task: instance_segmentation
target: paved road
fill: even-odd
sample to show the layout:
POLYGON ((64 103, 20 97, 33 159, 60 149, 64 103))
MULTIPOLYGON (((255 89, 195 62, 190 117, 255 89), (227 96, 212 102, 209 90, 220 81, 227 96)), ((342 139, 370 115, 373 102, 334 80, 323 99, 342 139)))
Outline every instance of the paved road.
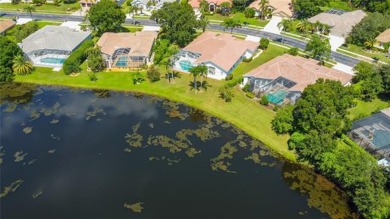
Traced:
MULTIPOLYGON (((304 50, 306 46, 306 42, 302 41, 289 37, 272 33, 267 32, 260 30, 251 29, 243 27, 244 28, 236 28, 232 31, 235 33, 250 35, 269 38, 271 40, 302 49, 304 50)), ((34 13, 33 16, 34 19, 50 20, 75 21, 83 21, 83 17, 81 16, 68 15, 50 14, 42 14, 34 13)), ((332 51, 331 54, 331 59, 342 64, 353 67, 360 61, 355 58, 351 57, 332 51)), ((146 19, 126 19, 126 23, 131 24, 138 23, 145 26, 159 26, 155 21, 146 19)), ((17 16, 23 18, 30 18, 30 14, 19 12, 0 12, 0 15, 5 16, 12 17, 17 16)), ((217 30, 224 31, 223 27, 217 24, 209 24, 208 28, 213 30, 217 30)))

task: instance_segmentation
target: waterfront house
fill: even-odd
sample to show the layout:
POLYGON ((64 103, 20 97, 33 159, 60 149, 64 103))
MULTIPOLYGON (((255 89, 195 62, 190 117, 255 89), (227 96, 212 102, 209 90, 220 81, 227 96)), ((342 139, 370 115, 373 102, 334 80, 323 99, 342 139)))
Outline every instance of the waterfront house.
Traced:
POLYGON ((152 48, 154 44, 157 37, 157 32, 151 31, 141 31, 143 32, 127 33, 114 33, 108 32, 104 33, 97 43, 97 44, 101 49, 102 56, 105 62, 108 69, 117 68, 138 68, 143 66, 147 64, 151 61, 152 48))
POLYGON ((83 42, 91 37, 91 33, 89 31, 81 32, 67 27, 61 26, 55 26, 47 25, 32 34, 26 38, 19 44, 23 51, 25 55, 35 66, 54 67, 61 67, 66 58, 83 42))
POLYGON ((258 67, 244 75, 242 86, 249 84, 250 86, 250 91, 254 93, 257 96, 266 95, 269 101, 274 104, 280 105, 289 103, 294 104, 301 95, 305 87, 316 82, 320 78, 340 81, 345 86, 350 85, 352 79, 352 75, 335 69, 319 65, 317 60, 304 58, 299 56, 294 56, 287 54, 275 58, 258 67))
POLYGON ((180 50, 178 54, 175 55, 174 69, 188 73, 193 66, 200 65, 204 65, 208 67, 208 77, 216 79, 223 79, 231 73, 243 59, 252 57, 258 47, 258 43, 237 38, 231 34, 206 31, 184 48, 180 50))

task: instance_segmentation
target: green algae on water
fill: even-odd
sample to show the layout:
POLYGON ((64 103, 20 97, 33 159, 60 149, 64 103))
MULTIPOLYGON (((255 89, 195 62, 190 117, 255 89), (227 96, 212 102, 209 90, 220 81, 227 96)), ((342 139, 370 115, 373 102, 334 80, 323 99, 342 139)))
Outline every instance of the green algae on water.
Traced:
POLYGON ((38 192, 33 194, 32 193, 32 198, 35 199, 36 199, 44 193, 41 191, 38 192))
POLYGON ((4 187, 4 191, 0 193, 0 198, 4 198, 5 197, 10 193, 12 192, 12 193, 16 191, 18 188, 24 181, 20 179, 16 180, 16 181, 11 183, 11 185, 4 187))
POLYGON ((142 205, 143 205, 143 202, 140 202, 132 204, 124 203, 124 208, 130 209, 134 212, 137 213, 141 213, 143 209, 144 209, 142 205))
POLYGON ((0 146, 0 165, 4 162, 3 159, 3 158, 5 155, 5 150, 3 150, 3 146, 0 146))
POLYGON ((142 146, 143 136, 138 133, 138 129, 139 129, 141 124, 139 123, 132 127, 133 132, 131 133, 127 133, 125 137, 127 143, 131 146, 136 148, 140 148, 142 146))
POLYGON ((32 132, 32 128, 34 127, 25 127, 23 130, 24 133, 27 134, 31 133, 32 132))
POLYGON ((60 121, 57 119, 52 119, 50 122, 50 124, 56 124, 60 121))
POLYGON ((23 153, 23 150, 19 151, 14 154, 15 160, 13 161, 18 162, 19 162, 25 159, 23 158, 26 156, 27 156, 28 153, 23 153))

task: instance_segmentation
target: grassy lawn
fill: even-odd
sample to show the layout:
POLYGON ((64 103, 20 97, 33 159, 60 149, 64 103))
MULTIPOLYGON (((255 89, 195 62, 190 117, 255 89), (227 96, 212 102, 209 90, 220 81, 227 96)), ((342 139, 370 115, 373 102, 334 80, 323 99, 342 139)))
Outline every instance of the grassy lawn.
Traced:
POLYGON ((62 24, 62 22, 54 21, 37 21, 39 28, 40 29, 44 27, 44 26, 51 25, 58 26, 62 24))
MULTIPOLYGON (((62 14, 71 13, 79 9, 80 7, 79 3, 77 1, 76 3, 68 4, 61 3, 59 6, 57 6, 53 4, 48 3, 40 6, 35 6, 36 12, 45 12, 50 13, 48 12, 55 13, 60 13, 62 14)), ((20 10, 18 11, 23 12, 23 8, 28 4, 21 3, 17 4, 6 3, 2 3, 1 5, 0 3, 0 10, 7 11, 15 11, 20 10)))
POLYGON ((123 25, 123 27, 127 29, 129 32, 133 32, 142 31, 143 27, 143 26, 126 25, 123 25))
POLYGON ((258 18, 246 18, 244 14, 242 13, 235 13, 237 14, 232 14, 229 16, 224 16, 220 14, 206 15, 206 17, 210 20, 214 20, 223 21, 227 18, 234 18, 239 20, 243 23, 245 22, 251 25, 263 27, 270 21, 268 20, 262 20, 258 18))
POLYGON ((283 54, 287 51, 287 49, 274 45, 270 44, 267 50, 263 51, 261 55, 250 62, 242 62, 233 72, 234 76, 241 76, 257 67, 274 58, 283 54))
MULTIPOLYGON (((98 82, 90 82, 87 72, 83 72, 79 75, 74 77, 65 75, 61 72, 52 72, 52 70, 47 68, 37 68, 31 75, 23 76, 16 76, 15 81, 33 83, 52 85, 61 85, 74 87, 95 88, 140 92, 163 97, 201 109, 211 114, 229 122, 241 129, 253 137, 260 140, 274 151, 290 160, 295 160, 295 155, 287 149, 287 145, 288 135, 278 136, 272 131, 270 123, 274 116, 274 112, 259 105, 259 103, 246 97, 244 93, 238 88, 234 90, 235 96, 232 102, 227 103, 220 99, 218 89, 226 82, 208 79, 210 86, 206 91, 203 90, 196 93, 190 89, 189 84, 192 78, 189 74, 180 74, 180 78, 176 78, 175 83, 170 83, 165 79, 152 83, 146 81, 138 85, 132 85, 132 72, 105 72, 97 73, 98 78, 98 82)), ((273 55, 277 55, 278 52, 272 52, 270 48, 268 51, 260 55, 258 59, 253 60, 253 63, 243 63, 250 66, 240 67, 242 70, 256 67, 254 63, 263 63, 273 55)))
POLYGON ((353 108, 350 109, 350 116, 352 120, 369 116, 373 113, 385 108, 390 107, 390 98, 387 99, 387 100, 383 98, 381 99, 377 98, 370 102, 365 102, 361 100, 357 100, 357 106, 353 108))
POLYGON ((375 51, 370 51, 366 50, 361 47, 352 44, 348 44, 348 47, 345 47, 343 46, 339 48, 349 51, 365 56, 373 58, 376 57, 380 59, 378 60, 385 62, 390 63, 390 58, 385 56, 385 54, 381 52, 375 51))

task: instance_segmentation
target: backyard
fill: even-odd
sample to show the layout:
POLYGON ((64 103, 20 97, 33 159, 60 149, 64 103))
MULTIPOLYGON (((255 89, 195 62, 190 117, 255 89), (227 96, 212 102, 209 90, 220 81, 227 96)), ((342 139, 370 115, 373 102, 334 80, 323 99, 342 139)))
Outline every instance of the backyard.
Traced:
MULTIPOLYGON (((287 142, 288 136, 279 136, 274 133, 271 128, 271 121, 274 116, 274 112, 259 105, 259 103, 250 99, 238 88, 234 89, 235 95, 232 102, 228 103, 219 98, 219 88, 223 86, 225 81, 220 81, 208 79, 209 86, 206 91, 203 90, 196 93, 189 88, 189 83, 193 78, 187 74, 179 74, 174 83, 170 83, 164 78, 157 82, 153 83, 146 81, 135 86, 132 82, 132 76, 135 72, 103 72, 97 73, 98 80, 95 82, 91 82, 87 72, 83 71, 78 76, 66 76, 62 71, 58 72, 54 72, 50 69, 46 68, 36 68, 32 74, 25 76, 16 76, 15 81, 33 83, 53 85, 61 85, 74 87, 95 88, 140 92, 160 96, 192 106, 203 110, 213 115, 230 122, 243 130, 252 136, 262 141, 276 152, 291 160, 296 160, 293 152, 289 151, 287 147, 287 142)), ((276 48, 270 47, 268 50, 252 61, 252 66, 247 63, 242 63, 239 67, 243 75, 245 69, 251 69, 257 66, 255 63, 263 63, 272 58, 278 55, 281 51, 276 48)))

